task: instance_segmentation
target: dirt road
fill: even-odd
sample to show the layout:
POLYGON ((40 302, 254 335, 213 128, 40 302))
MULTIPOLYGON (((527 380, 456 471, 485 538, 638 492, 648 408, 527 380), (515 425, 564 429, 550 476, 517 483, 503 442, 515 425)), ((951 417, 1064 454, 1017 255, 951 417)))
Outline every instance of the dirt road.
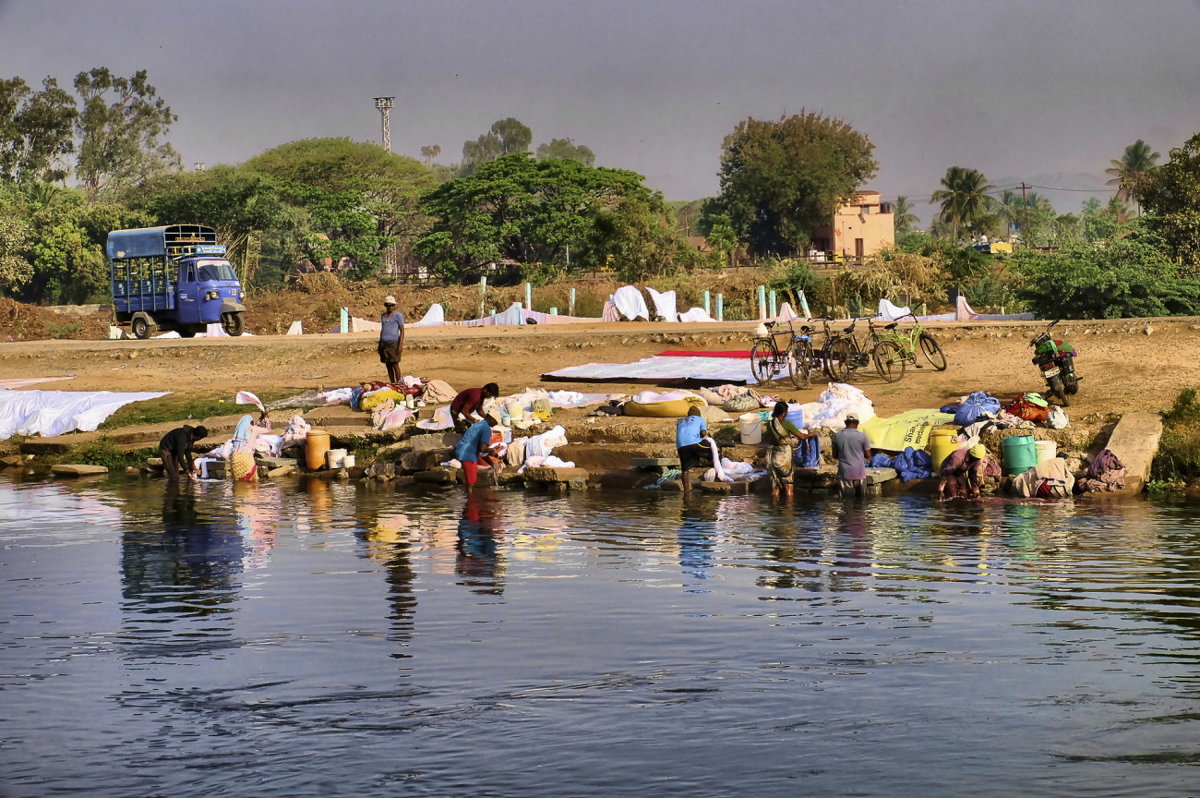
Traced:
MULTIPOLYGON (((210 395, 245 389, 264 392, 339 387, 385 376, 376 356, 374 334, 266 336, 221 339, 125 341, 43 341, 0 344, 0 379, 72 375, 73 379, 44 386, 56 390, 159 390, 210 395)), ((753 321, 717 324, 668 324, 630 323, 509 328, 410 328, 402 366, 404 373, 445 380, 460 389, 495 379, 506 392, 540 384, 540 373, 588 362, 627 362, 668 349, 748 349, 753 321)), ((1171 319, 1065 322, 1057 329, 1079 349, 1078 370, 1085 377, 1071 411, 1072 418, 1137 409, 1168 409, 1180 389, 1200 384, 1194 365, 1200 350, 1200 319, 1171 319)), ((931 326, 946 351, 950 367, 944 372, 911 369, 899 383, 885 384, 871 372, 857 382, 884 415, 915 407, 932 407, 971 391, 984 390, 1002 397, 1043 388, 1026 343, 1044 324, 1035 322, 995 322, 991 323, 949 323, 931 326)), ((555 387, 592 391, 635 392, 648 386, 553 383, 555 387)), ((816 397, 823 383, 803 392, 772 385, 772 392, 804 402, 816 397)))

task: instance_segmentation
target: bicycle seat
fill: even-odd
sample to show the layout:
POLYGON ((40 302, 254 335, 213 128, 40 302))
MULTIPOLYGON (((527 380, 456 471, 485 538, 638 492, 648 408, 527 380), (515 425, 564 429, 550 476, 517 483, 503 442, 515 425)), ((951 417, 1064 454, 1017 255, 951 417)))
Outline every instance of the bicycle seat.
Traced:
POLYGON ((888 330, 894 330, 897 326, 897 322, 892 322, 894 323, 887 324, 884 328, 888 330))
POLYGON ((851 333, 855 330, 855 326, 852 322, 852 324, 846 327, 842 330, 846 333, 851 333))

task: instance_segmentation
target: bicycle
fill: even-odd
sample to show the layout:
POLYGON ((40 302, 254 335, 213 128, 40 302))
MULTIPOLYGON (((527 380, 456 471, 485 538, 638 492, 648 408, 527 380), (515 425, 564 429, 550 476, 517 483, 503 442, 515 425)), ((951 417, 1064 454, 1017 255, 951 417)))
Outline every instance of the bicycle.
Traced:
POLYGON ((917 317, 911 313, 901 317, 912 316, 915 325, 902 333, 897 328, 899 320, 884 326, 885 332, 881 334, 873 333, 877 341, 872 354, 877 371, 884 380, 890 382, 900 379, 903 375, 907 364, 912 363, 917 369, 922 367, 917 362, 916 352, 919 349, 926 360, 938 371, 944 371, 948 364, 943 351, 936 339, 924 329, 917 317))
POLYGON ((860 318, 851 319, 851 324, 840 333, 827 340, 824 349, 824 365, 826 374, 832 379, 839 382, 849 382, 855 371, 868 365, 871 361, 872 351, 864 347, 863 343, 853 334, 860 318))
POLYGON ((766 322, 764 326, 770 331, 767 336, 755 338, 750 357, 751 372, 757 383, 764 384, 774 379, 785 369, 794 387, 800 389, 810 386, 810 373, 817 366, 811 343, 811 329, 804 324, 798 334, 789 320, 787 333, 773 332, 776 322, 766 322), (786 335, 788 339, 781 350, 777 339, 786 335))

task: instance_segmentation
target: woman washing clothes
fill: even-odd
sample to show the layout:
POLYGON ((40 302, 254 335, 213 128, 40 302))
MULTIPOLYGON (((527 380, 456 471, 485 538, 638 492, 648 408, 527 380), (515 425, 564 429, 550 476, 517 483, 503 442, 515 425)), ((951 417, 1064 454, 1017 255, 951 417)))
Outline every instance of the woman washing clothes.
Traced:
POLYGON ((982 444, 977 443, 968 448, 961 448, 948 455, 942 463, 938 488, 939 500, 959 498, 980 498, 984 484, 989 476, 1000 476, 1000 468, 989 456, 986 447, 982 444))
POLYGON ((266 410, 263 410, 255 423, 250 415, 244 415, 239 421, 233 436, 233 450, 230 456, 230 467, 233 478, 240 481, 256 482, 258 476, 256 463, 254 459, 255 444, 259 435, 270 431, 272 423, 266 410))
POLYGON ((794 489, 795 440, 804 440, 814 438, 816 434, 802 431, 786 418, 789 411, 787 402, 779 401, 774 406, 771 417, 767 424, 764 439, 769 446, 766 459, 773 495, 777 493, 782 497, 792 498, 794 489))

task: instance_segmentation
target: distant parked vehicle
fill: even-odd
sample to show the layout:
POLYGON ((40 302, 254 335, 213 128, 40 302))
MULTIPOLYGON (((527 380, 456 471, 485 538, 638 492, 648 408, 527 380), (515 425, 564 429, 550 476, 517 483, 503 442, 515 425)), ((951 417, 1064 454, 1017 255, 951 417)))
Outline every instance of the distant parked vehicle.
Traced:
POLYGON ((216 233, 212 228, 199 225, 177 224, 165 226, 111 231, 108 236, 106 251, 109 262, 114 315, 117 325, 127 326, 134 337, 144 340, 159 331, 176 331, 183 337, 192 337, 214 323, 220 323, 227 335, 236 336, 243 332, 244 292, 231 264, 225 257, 226 248, 216 243, 216 233))

